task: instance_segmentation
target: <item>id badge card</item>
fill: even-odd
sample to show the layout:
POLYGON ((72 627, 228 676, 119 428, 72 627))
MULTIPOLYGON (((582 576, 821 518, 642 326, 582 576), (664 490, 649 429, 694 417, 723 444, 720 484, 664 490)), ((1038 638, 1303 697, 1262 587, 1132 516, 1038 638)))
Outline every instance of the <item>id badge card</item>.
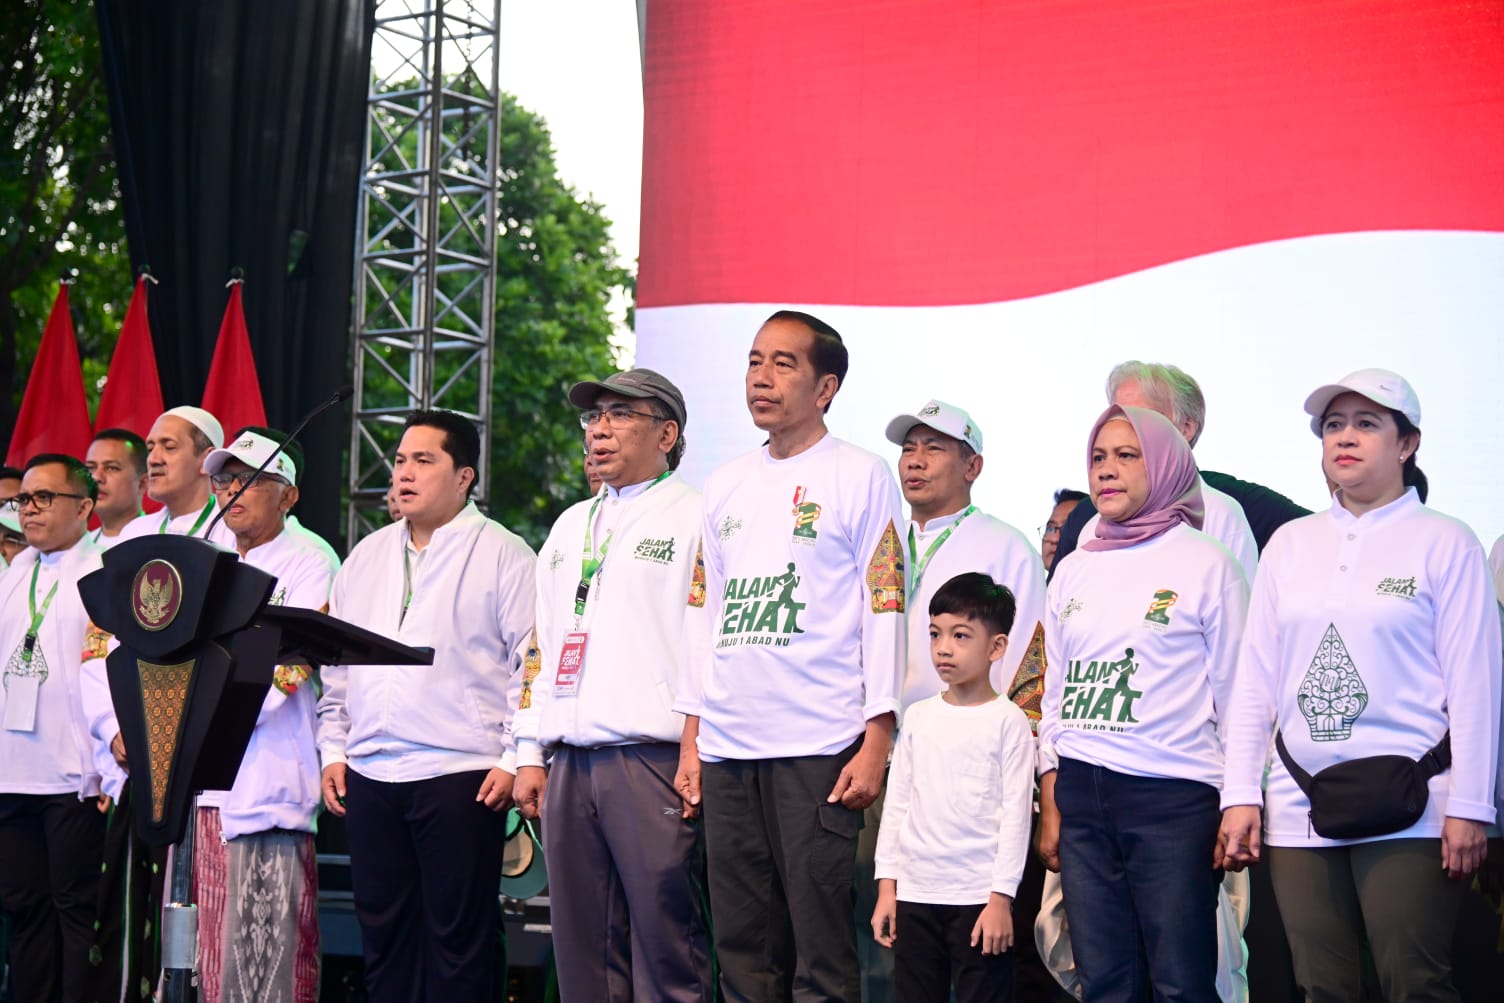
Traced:
POLYGON ((5 730, 17 732, 34 732, 36 715, 42 678, 40 675, 8 676, 5 692, 5 707, 3 725, 5 730))
POLYGON ((583 665, 588 637, 588 632, 577 631, 566 634, 561 651, 552 695, 561 698, 572 698, 576 696, 583 665))

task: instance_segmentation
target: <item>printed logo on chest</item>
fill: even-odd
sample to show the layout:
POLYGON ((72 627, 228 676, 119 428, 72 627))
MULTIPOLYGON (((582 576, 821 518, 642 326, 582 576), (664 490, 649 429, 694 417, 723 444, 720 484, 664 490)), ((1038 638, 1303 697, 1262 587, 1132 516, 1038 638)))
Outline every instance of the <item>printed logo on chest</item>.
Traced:
POLYGON ((675 555, 675 540, 671 537, 664 539, 645 538, 639 541, 634 550, 634 555, 636 559, 664 565, 673 563, 675 555))
POLYGON ((1168 589, 1158 589, 1154 593, 1143 621, 1146 626, 1162 634, 1170 624, 1171 611, 1178 600, 1178 593, 1168 589))
POLYGON ((1418 595, 1417 582, 1414 576, 1404 578, 1396 577, 1386 577, 1380 580, 1376 588, 1375 594, 1379 596, 1387 596, 1411 600, 1415 599, 1418 595))

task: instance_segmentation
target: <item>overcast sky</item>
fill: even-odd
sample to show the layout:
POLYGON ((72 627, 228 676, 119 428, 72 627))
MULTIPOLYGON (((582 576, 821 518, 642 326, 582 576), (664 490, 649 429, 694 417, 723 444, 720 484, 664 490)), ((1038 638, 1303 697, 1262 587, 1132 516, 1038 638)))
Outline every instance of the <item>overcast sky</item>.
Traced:
POLYGON ((502 0, 500 87, 516 95, 524 106, 544 116, 552 132, 561 176, 579 192, 604 205, 622 260, 635 269, 639 235, 643 107, 636 9, 632 0, 502 0))

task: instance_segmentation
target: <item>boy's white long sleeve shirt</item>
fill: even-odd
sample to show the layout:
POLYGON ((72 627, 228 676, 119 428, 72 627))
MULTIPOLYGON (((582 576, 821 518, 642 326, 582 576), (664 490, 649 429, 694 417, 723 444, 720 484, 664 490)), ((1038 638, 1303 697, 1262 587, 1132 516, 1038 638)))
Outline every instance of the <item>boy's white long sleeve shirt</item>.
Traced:
POLYGON ((748 760, 837 754, 864 733, 867 720, 898 711, 906 652, 904 524, 896 481, 881 457, 829 435, 794 457, 776 459, 763 447, 726 463, 708 477, 704 494, 703 555, 707 616, 690 616, 690 649, 674 710, 700 718, 698 745, 702 758, 748 760))
POLYGON ((518 766, 543 766, 546 751, 563 744, 593 748, 655 742, 679 742, 685 718, 672 709, 684 662, 685 618, 691 607, 693 578, 699 553, 702 518, 701 494, 674 473, 660 482, 633 486, 620 491, 605 486, 597 499, 587 499, 566 510, 554 526, 538 557, 536 579, 537 663, 525 679, 514 727, 518 766), (554 687, 565 637, 576 630, 588 634, 582 665, 572 695, 556 696, 554 687), (574 615, 588 527, 597 550, 610 534, 604 558, 592 580, 582 616, 574 615))
POLYGON ((1057 767, 1060 758, 1071 758, 1129 775, 1194 780, 1221 789, 1224 747, 1219 729, 1231 703, 1238 648, 1247 608, 1249 587, 1239 563, 1221 542, 1183 523, 1146 542, 1116 550, 1092 551, 1078 548, 1061 561, 1047 592, 1046 679, 1039 736, 1041 774, 1057 767))
POLYGON ((432 666, 325 666, 321 673, 325 691, 318 705, 318 742, 322 766, 345 762, 363 776, 382 782, 408 782, 474 770, 515 769, 510 732, 512 709, 520 689, 521 665, 534 629, 534 553, 520 537, 484 516, 472 502, 449 522, 435 530, 423 551, 411 552, 406 520, 382 528, 358 543, 335 578, 330 604, 330 614, 408 645, 434 648, 432 666), (404 556, 412 567, 412 599, 404 617, 404 556))
POLYGON ((909 902, 952 905, 985 904, 992 892, 1015 896, 1028 851, 1034 784, 1035 741, 1027 715, 1004 696, 977 706, 955 706, 938 694, 909 707, 897 745, 888 781, 876 853, 875 877, 895 880, 897 899, 909 902))
POLYGON ((1453 766, 1430 780, 1426 812, 1414 826, 1379 838, 1436 838, 1447 815, 1491 824, 1496 819, 1495 786, 1500 754, 1501 646, 1497 601, 1482 545, 1467 526, 1422 504, 1412 488, 1402 498, 1359 517, 1347 511, 1336 496, 1330 509, 1293 521, 1276 532, 1265 551, 1240 652, 1237 685, 1228 727, 1228 757, 1222 806, 1264 804, 1266 843, 1278 846, 1343 845, 1319 836, 1309 827, 1309 802, 1270 745, 1277 726, 1293 759, 1310 775, 1336 763, 1379 754, 1420 758, 1450 730, 1453 766), (1266 762, 1269 766, 1267 790, 1260 790, 1266 762))

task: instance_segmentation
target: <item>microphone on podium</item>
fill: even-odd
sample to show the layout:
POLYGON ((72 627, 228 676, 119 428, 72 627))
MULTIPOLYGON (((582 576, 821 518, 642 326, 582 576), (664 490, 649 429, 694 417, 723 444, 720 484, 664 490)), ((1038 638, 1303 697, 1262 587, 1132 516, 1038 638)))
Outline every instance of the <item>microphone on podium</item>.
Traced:
POLYGON ((346 384, 333 395, 320 403, 305 415, 294 428, 263 461, 250 477, 243 481, 238 489, 220 509, 205 531, 203 538, 207 540, 226 513, 253 484, 256 480, 283 451, 286 445, 295 440, 311 420, 328 409, 350 398, 354 392, 353 384, 346 384))

